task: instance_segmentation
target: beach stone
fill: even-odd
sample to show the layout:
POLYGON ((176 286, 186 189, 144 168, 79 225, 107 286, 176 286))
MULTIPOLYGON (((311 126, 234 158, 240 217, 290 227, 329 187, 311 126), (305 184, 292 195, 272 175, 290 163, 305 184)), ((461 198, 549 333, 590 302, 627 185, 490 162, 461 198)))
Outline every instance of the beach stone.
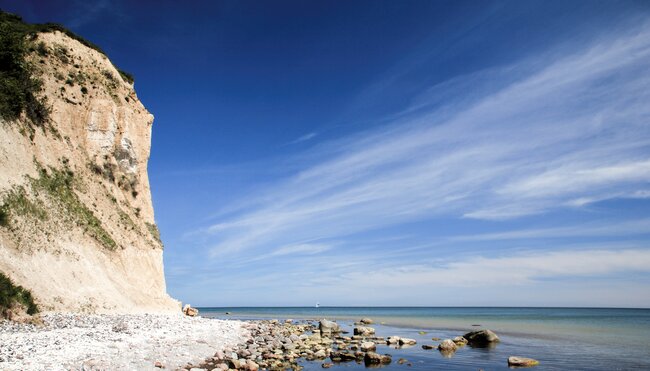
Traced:
POLYGON ((128 331, 128 327, 126 323, 125 322, 121 322, 117 324, 115 324, 112 328, 112 330, 113 332, 124 333, 128 331))
POLYGON ((426 345, 422 345, 422 349, 429 350, 433 349, 434 347, 431 345, 430 345, 424 344, 426 345))
POLYGON ((319 329, 322 337, 323 336, 330 336, 332 335, 340 332, 340 327, 336 322, 330 321, 326 319, 322 319, 319 323, 319 329))
POLYGON ((442 351, 443 352, 452 352, 457 350, 457 345, 450 339, 444 339, 438 346, 438 350, 442 351))
POLYGON ((225 371, 229 370, 229 366, 227 364, 223 363, 220 363, 216 365, 216 366, 212 371, 218 370, 222 370, 225 371))
POLYGON ((408 363, 408 360, 403 358, 401 358, 396 362, 401 365, 404 364, 408 363))
POLYGON ((398 344, 400 340, 400 337, 398 336, 389 336, 386 341, 387 341, 387 344, 398 344))
POLYGON ((156 361, 154 364, 154 367, 159 368, 164 368, 164 366, 160 361, 156 361))
POLYGON ((255 362, 251 360, 247 360, 246 363, 246 370, 251 371, 258 371, 259 369, 259 365, 255 362))
POLYGON ((375 333, 375 329, 370 327, 359 326, 354 328, 354 335, 364 336, 368 336, 376 334, 375 333))
POLYGON ((514 356, 510 356, 508 359, 508 366, 515 367, 532 367, 540 364, 537 360, 530 358, 514 356))
POLYGON ((323 368, 330 368, 334 365, 331 363, 324 363, 320 366, 323 368))
POLYGON ((362 342, 360 346, 360 350, 366 352, 371 351, 375 351, 376 349, 376 344, 373 342, 362 342))
POLYGON ((459 346, 463 346, 467 344, 468 343, 467 339, 466 339, 462 336, 458 336, 451 340, 455 343, 455 344, 459 346))
POLYGON ((408 338, 400 338, 399 341, 399 345, 414 345, 418 342, 416 340, 408 338))
POLYGON ((389 355, 381 355, 374 352, 369 352, 365 354, 364 359, 364 363, 367 365, 388 364, 392 362, 392 357, 389 355))
POLYGON ((361 324, 372 324, 373 322, 373 320, 369 318, 362 318, 360 321, 361 324))
POLYGON ((199 312, 198 309, 194 308, 191 307, 190 304, 186 304, 183 309, 183 313, 188 316, 194 317, 198 315, 199 312))
POLYGON ((346 352, 333 352, 330 354, 330 358, 332 361, 343 362, 347 362, 352 361, 356 359, 356 355, 346 352))
POLYGON ((470 345, 483 346, 487 345, 491 343, 496 343, 500 341, 499 337, 495 333, 488 329, 483 330, 479 330, 466 333, 463 337, 467 340, 470 345))

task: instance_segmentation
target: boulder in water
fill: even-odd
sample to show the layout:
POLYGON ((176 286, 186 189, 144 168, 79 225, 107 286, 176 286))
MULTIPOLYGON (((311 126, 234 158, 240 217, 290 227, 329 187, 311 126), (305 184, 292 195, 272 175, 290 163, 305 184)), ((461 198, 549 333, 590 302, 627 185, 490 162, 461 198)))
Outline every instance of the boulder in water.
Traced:
POLYGON ((442 352, 452 352, 457 350, 457 345, 450 339, 445 339, 438 345, 438 349, 442 352))
POLYGON ((400 338, 399 341, 399 345, 414 345, 418 342, 416 340, 407 338, 400 338))
POLYGON ((370 336, 375 334, 375 329, 370 327, 358 326, 354 328, 354 335, 365 336, 370 336))
POLYGON ((514 356, 510 356, 508 359, 508 365, 512 367, 530 367, 535 366, 539 364, 539 361, 536 360, 531 358, 522 357, 514 356))
POLYGON ((467 340, 470 345, 479 346, 485 346, 489 345, 493 343, 498 343, 500 340, 498 336, 495 333, 488 329, 483 330, 479 330, 466 333, 463 337, 467 340))
POLYGON ((330 336, 333 334, 338 333, 340 332, 340 328, 338 324, 336 322, 330 321, 326 319, 322 319, 319 323, 319 329, 321 333, 321 336, 330 336))

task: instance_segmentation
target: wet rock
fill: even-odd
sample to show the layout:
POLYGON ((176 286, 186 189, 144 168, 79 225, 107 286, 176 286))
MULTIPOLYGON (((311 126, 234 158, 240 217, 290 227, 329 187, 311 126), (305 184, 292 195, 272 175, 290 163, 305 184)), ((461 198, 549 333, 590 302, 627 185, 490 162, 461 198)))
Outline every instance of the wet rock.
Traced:
POLYGON ((330 359, 332 359, 332 361, 341 362, 346 362, 353 361, 356 359, 356 355, 351 353, 345 352, 332 352, 330 355, 330 359))
POLYGON ((330 321, 326 319, 322 319, 319 323, 319 329, 322 337, 323 336, 332 336, 332 335, 340 332, 340 327, 336 322, 330 321))
POLYGON ((468 343, 467 339, 466 339, 462 336, 458 336, 451 340, 455 343, 455 344, 459 346, 463 346, 467 344, 468 343))
POLYGON ((408 360, 403 358, 401 358, 396 362, 401 365, 404 364, 408 363, 408 360))
POLYGON ((438 345, 438 349, 442 352, 453 352, 457 350, 457 345, 450 339, 445 339, 438 345))
POLYGON ((470 345, 479 346, 486 346, 492 343, 498 343, 500 340, 498 336, 495 333, 488 329, 483 330, 479 330, 466 333, 463 337, 467 340, 470 345))
POLYGON ((324 363, 320 366, 323 368, 330 368, 334 365, 331 363, 324 363))
POLYGON ((389 355, 381 355, 374 352, 369 352, 365 354, 364 359, 364 363, 367 365, 388 364, 392 362, 392 357, 389 355))
POLYGON ((531 358, 522 357, 514 356, 510 356, 508 359, 508 366, 513 367, 530 367, 535 366, 539 364, 539 361, 536 360, 531 358))
POLYGON ((398 344, 400 340, 400 337, 398 336, 389 336, 386 341, 388 345, 393 344, 398 344))
POLYGON ((361 324, 366 324, 364 325, 373 324, 373 320, 369 318, 362 318, 360 321, 361 324))
POLYGON ((418 342, 416 340, 408 338, 400 338, 398 343, 400 344, 398 345, 414 345, 418 342))
POLYGON ((354 335, 365 336, 370 336, 375 334, 375 329, 370 327, 360 326, 354 328, 354 335))
POLYGON ((422 345, 422 349, 429 350, 433 349, 434 347, 435 346, 424 344, 426 345, 422 345))
POLYGON ((376 349, 376 344, 373 342, 362 342, 360 346, 360 350, 366 352, 371 351, 375 351, 376 349))

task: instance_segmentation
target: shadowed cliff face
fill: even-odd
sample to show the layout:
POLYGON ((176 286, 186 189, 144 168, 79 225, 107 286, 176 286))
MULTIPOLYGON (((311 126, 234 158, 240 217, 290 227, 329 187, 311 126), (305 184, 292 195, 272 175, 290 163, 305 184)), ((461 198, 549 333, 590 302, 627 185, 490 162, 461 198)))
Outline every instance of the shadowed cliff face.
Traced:
POLYGON ((0 119, 0 271, 31 292, 41 310, 112 312, 170 311, 179 309, 179 304, 166 294, 162 260, 163 249, 155 222, 147 173, 153 117, 141 104, 128 78, 120 73, 102 53, 59 31, 36 34, 26 39, 28 50, 24 57, 33 77, 42 83, 38 96, 50 111, 46 122, 35 126, 24 112, 17 120, 0 119))

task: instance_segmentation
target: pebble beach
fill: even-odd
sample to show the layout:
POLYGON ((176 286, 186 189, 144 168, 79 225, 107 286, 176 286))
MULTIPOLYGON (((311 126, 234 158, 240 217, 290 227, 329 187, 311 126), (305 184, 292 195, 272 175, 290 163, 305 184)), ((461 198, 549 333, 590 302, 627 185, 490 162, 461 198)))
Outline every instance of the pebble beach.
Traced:
POLYGON ((191 363, 199 363, 220 350, 244 342, 250 335, 243 322, 174 315, 90 315, 68 314, 42 314, 43 325, 22 324, 5 321, 0 322, 0 370, 131 370, 180 369, 191 363))

